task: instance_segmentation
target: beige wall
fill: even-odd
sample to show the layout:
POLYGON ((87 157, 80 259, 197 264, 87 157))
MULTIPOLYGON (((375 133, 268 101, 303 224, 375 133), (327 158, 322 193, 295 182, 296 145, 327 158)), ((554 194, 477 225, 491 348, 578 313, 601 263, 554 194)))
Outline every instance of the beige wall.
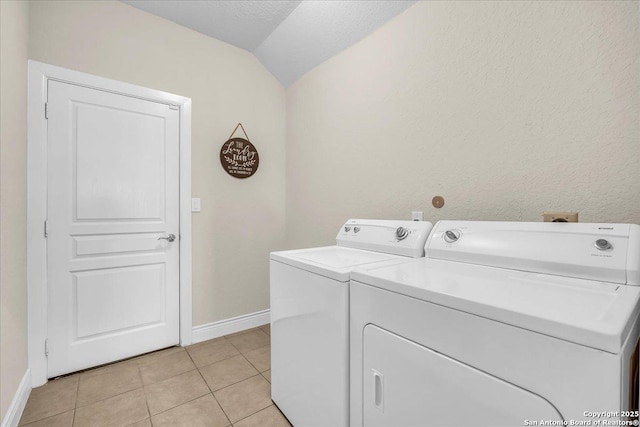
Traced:
POLYGON ((578 210, 581 222, 640 222, 640 40, 637 2, 420 2, 362 41, 312 70, 287 90, 287 217, 288 247, 333 243, 338 227, 349 217, 410 218, 410 210, 424 210, 426 220, 453 219, 540 221, 543 210, 578 210), (447 202, 441 210, 431 207, 431 198, 441 194, 447 202))
POLYGON ((0 5, 0 231, 0 420, 5 416, 27 368, 27 311, 26 268, 26 153, 27 131, 27 57, 28 35, 28 3, 19 1, 9 1, 1 0, 0 5))
POLYGON ((0 4, 1 99, 0 192, 2 210, 0 227, 1 343, 0 349, 1 411, 4 415, 26 368, 25 209, 26 74, 27 40, 28 58, 193 98, 193 196, 202 198, 202 213, 193 215, 194 326, 268 308, 268 251, 282 247, 286 216, 289 247, 332 243, 337 227, 349 217, 407 218, 411 210, 424 210, 427 219, 455 218, 464 219, 540 220, 543 209, 579 210, 582 221, 640 222, 640 57, 637 2, 419 2, 377 32, 308 73, 286 92, 251 54, 118 2, 57 1, 13 2, 2 0, 0 4), (218 163, 218 149, 239 120, 260 151, 260 169, 254 177, 240 181, 227 176, 218 163), (435 194, 444 195, 447 204, 439 211, 429 203, 435 194))
POLYGON ((29 57, 39 61, 185 96, 192 98, 192 196, 202 198, 202 212, 193 214, 193 326, 253 312, 268 308, 268 252, 282 245, 285 223, 284 181, 285 177, 285 90, 251 53, 195 32, 117 1, 37 1, 31 3, 29 57), (238 122, 242 122, 250 138, 259 150, 260 168, 253 177, 241 180, 228 176, 219 163, 219 149, 238 122))

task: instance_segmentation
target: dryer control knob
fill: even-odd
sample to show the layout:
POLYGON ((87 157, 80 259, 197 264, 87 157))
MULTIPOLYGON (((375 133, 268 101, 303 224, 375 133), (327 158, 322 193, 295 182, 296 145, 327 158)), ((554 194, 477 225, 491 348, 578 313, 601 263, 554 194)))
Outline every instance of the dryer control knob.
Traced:
POLYGON ((347 226, 344 227, 345 232, 349 232, 351 229, 351 227, 347 226))
POLYGON ((443 239, 448 243, 453 243, 460 239, 460 231, 456 230, 447 230, 443 235, 443 239))
POLYGON ((354 227, 354 233, 358 233, 360 230, 360 228, 358 227, 354 227))
POLYGON ((612 245, 611 244, 608 240, 604 239, 597 239, 595 243, 595 247, 599 250, 607 250, 612 249, 612 245))
POLYGON ((398 227, 396 230, 395 235, 396 233, 396 237, 399 241, 405 239, 408 235, 409 234, 408 230, 403 227, 398 227))

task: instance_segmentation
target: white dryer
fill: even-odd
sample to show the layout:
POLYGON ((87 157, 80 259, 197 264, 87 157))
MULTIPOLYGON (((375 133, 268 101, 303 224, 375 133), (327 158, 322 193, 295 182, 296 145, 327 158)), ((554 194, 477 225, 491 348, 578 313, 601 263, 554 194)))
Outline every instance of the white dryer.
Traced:
POLYGON ((294 426, 340 427, 349 425, 349 283, 351 270, 356 267, 366 268, 376 265, 392 265, 424 256, 424 246, 432 226, 430 222, 416 221, 350 220, 338 231, 336 246, 332 246, 270 253, 271 340, 271 394, 273 400, 294 426))
POLYGON ((638 350, 640 298, 640 226, 624 224, 523 223, 443 221, 436 224, 427 243, 425 258, 400 265, 351 272, 351 426, 477 426, 616 425, 638 416, 638 350))

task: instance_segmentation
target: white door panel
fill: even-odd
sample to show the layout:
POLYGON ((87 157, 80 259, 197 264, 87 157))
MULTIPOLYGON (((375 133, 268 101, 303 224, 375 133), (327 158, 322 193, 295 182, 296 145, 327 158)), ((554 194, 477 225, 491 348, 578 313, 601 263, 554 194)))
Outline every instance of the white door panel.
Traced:
POLYGON ((133 252, 156 252, 164 246, 158 238, 163 237, 163 233, 141 233, 137 234, 119 234, 88 236, 74 236, 72 241, 73 243, 73 258, 92 257, 98 257, 104 255, 114 255, 125 254, 133 252))
MULTIPOLYGON (((164 219, 165 127, 165 118, 157 115, 163 113, 152 111, 147 114, 138 114, 132 111, 124 111, 108 106, 88 105, 76 102, 73 106, 77 124, 76 167, 76 183, 77 187, 75 221, 100 220, 126 221, 131 219, 149 221, 164 219)), ((166 105, 156 105, 154 109, 168 109, 166 105)))
POLYGON ((48 81, 48 211, 49 235, 47 240, 48 288, 48 373, 50 377, 117 360, 179 343, 179 242, 157 239, 179 232, 179 113, 167 105, 65 83, 48 81))

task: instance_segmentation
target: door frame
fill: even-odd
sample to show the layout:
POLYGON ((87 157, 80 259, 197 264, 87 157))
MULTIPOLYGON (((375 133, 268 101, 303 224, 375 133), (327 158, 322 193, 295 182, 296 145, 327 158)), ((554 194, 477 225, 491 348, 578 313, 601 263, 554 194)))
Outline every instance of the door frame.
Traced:
POLYGON ((47 98, 47 81, 54 80, 170 105, 177 105, 179 109, 179 164, 180 172, 179 203, 179 248, 180 252, 179 271, 179 293, 180 345, 185 346, 192 343, 192 255, 191 210, 191 99, 181 96, 34 61, 28 60, 28 130, 27 153, 27 242, 28 358, 33 388, 47 383, 47 358, 45 354, 45 341, 47 337, 47 267, 46 240, 44 236, 44 223, 47 211, 47 122, 45 118, 45 105, 47 98))

